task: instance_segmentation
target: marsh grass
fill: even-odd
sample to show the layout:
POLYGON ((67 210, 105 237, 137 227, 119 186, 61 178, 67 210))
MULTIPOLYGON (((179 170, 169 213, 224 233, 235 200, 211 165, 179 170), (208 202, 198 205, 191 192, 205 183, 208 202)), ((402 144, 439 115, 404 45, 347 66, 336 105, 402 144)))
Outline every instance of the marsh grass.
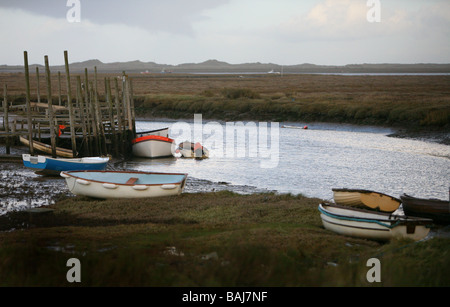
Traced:
MULTIPOLYGON (((204 118, 224 120, 304 121, 325 121, 329 122, 382 125, 419 129, 449 129, 450 117, 450 76, 349 76, 327 75, 285 75, 281 76, 265 75, 214 75, 152 74, 150 75, 132 75, 136 112, 140 117, 183 118, 192 118, 194 113, 202 113, 204 118)), ((3 73, 0 77, 0 82, 8 85, 9 100, 17 104, 24 102, 25 84, 23 74, 3 73)), ((36 79, 32 74, 30 81, 32 100, 36 100, 36 79)), ((104 89, 104 77, 116 78, 114 74, 99 74, 98 88, 104 89)), ((41 77, 41 93, 45 88, 45 78, 41 77)), ((57 86, 53 86, 53 96, 58 97, 57 86)), ((57 77, 54 73, 52 83, 57 84, 57 77)), ((66 85, 63 81, 62 92, 66 93, 66 85)), ((72 78, 72 87, 75 88, 75 78, 72 78)), ((100 100, 105 95, 100 91, 100 100)), ((63 95, 63 102, 67 98, 63 95)))
POLYGON ((325 230, 322 226, 317 207, 320 200, 301 196, 270 194, 241 195, 226 191, 214 193, 183 194, 175 197, 144 199, 139 201, 115 200, 103 201, 80 197, 66 198, 51 206, 54 210, 53 214, 40 217, 17 212, 1 219, 0 224, 3 230, 16 226, 16 231, 0 233, 0 285, 5 286, 77 286, 66 281, 66 261, 73 256, 80 260, 82 281, 79 286, 268 286, 373 286, 366 281, 366 260, 377 255, 382 260, 382 285, 449 285, 449 263, 444 260, 450 240, 431 240, 419 243, 397 241, 384 243, 341 236, 325 230))
POLYGON ((253 76, 241 79, 226 77, 206 77, 193 79, 183 78, 165 79, 167 93, 163 99, 151 90, 147 92, 142 90, 136 98, 136 106, 142 114, 157 117, 190 118, 193 112, 202 113, 205 118, 228 120, 244 120, 309 121, 319 121, 393 126, 420 129, 448 129, 450 120, 450 92, 448 88, 449 76, 326 76, 290 75, 282 77, 253 76), (197 92, 193 87, 193 81, 197 82, 197 92), (173 91, 168 88, 172 81, 174 86, 173 91), (173 103, 182 99, 182 103, 173 103))

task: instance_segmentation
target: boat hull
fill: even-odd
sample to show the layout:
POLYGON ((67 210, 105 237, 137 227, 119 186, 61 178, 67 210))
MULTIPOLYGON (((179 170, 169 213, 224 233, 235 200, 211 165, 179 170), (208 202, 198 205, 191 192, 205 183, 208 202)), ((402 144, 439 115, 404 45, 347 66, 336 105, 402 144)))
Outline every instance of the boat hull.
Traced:
POLYGON ((401 203, 401 200, 383 193, 376 192, 367 190, 355 189, 332 189, 335 203, 341 205, 349 206, 364 207, 381 211, 386 212, 393 212, 398 209, 401 203))
POLYGON ((72 193, 76 195, 104 199, 120 198, 123 199, 157 197, 177 195, 181 194, 185 186, 187 174, 169 173, 128 172, 122 171, 70 171, 66 172, 61 172, 61 176, 65 178, 67 186, 72 193))
POLYGON ((173 139, 161 136, 153 135, 148 135, 137 138, 132 141, 132 151, 133 155, 137 157, 148 158, 160 158, 173 156, 173 152, 175 152, 176 148, 175 144, 173 139))
POLYGON ((194 143, 186 141, 179 144, 177 152, 181 153, 181 157, 187 158, 204 159, 209 157, 209 151, 199 143, 194 143))
POLYGON ((39 156, 32 156, 28 154, 23 154, 22 157, 24 166, 34 170, 36 173, 46 175, 59 175, 61 171, 80 170, 104 170, 108 164, 109 158, 107 157, 95 157, 73 158, 55 158, 38 155, 39 156))
POLYGON ((347 236, 362 238, 380 241, 388 241, 394 239, 410 239, 416 241, 424 239, 428 234, 432 225, 432 220, 420 218, 403 216, 398 216, 386 213, 347 207, 331 204, 323 204, 319 205, 320 214, 324 228, 339 234, 347 236))
POLYGON ((450 224, 450 201, 447 201, 435 199, 425 199, 413 197, 405 194, 401 196, 402 203, 402 207, 405 213, 405 214, 428 218, 432 219, 436 224, 450 224))

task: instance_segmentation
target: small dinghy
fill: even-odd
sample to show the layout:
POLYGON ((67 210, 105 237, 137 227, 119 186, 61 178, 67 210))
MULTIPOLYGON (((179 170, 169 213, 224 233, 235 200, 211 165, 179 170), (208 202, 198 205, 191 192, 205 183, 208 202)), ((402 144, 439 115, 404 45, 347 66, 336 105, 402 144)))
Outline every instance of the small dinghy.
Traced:
POLYGON ((185 186, 187 174, 175 173, 132 172, 128 171, 68 171, 60 173, 63 178, 64 178, 69 189, 73 194, 77 195, 103 199, 116 198, 141 198, 167 196, 181 194, 185 186))
POLYGON ((342 235, 369 239, 381 241, 387 241, 393 239, 410 239, 417 241, 424 239, 428 234, 433 223, 431 219, 422 218, 399 215, 395 215, 387 213, 337 205, 329 203, 321 203, 318 208, 321 214, 323 226, 327 229, 342 235))
POLYGON ((203 146, 198 142, 196 143, 195 143, 187 141, 183 142, 178 145, 178 149, 175 151, 181 153, 181 157, 187 158, 204 159, 209 157, 209 151, 203 146))
POLYGON ((106 167, 110 158, 108 157, 94 157, 72 158, 54 158, 40 155, 36 156, 32 156, 29 154, 23 154, 22 157, 24 166, 34 170, 36 174, 45 175, 59 175, 61 171, 80 170, 104 170, 106 167))
POLYGON ((336 204, 348 206, 363 207, 377 210, 385 212, 393 212, 398 209, 401 203, 401 200, 386 194, 378 192, 368 190, 358 189, 349 189, 341 188, 343 189, 333 188, 334 200, 336 204))

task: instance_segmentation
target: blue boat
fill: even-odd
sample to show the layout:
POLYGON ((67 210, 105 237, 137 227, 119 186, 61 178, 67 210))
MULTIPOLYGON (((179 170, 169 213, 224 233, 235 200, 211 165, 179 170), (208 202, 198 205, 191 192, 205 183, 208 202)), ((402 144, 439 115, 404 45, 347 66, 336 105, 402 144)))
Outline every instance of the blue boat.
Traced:
POLYGON ((22 155, 24 166, 33 169, 37 174, 44 175, 59 175, 63 171, 90 170, 104 170, 106 167, 110 157, 94 157, 72 158, 54 158, 40 155, 36 156, 32 156, 29 154, 24 154, 22 155))

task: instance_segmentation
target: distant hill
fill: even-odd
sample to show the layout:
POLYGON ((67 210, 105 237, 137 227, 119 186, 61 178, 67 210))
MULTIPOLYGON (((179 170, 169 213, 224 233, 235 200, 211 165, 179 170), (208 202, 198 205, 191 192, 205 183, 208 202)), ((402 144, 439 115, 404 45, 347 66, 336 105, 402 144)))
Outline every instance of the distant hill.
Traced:
MULTIPOLYGON (((82 62, 70 63, 70 71, 76 73, 84 72, 84 70, 93 71, 96 66, 99 73, 120 73, 125 70, 128 73, 159 73, 163 72, 184 73, 243 73, 247 72, 252 73, 282 72, 289 73, 450 73, 450 64, 437 64, 429 63, 407 64, 351 64, 342 66, 322 65, 318 65, 306 63, 295 65, 282 65, 270 63, 256 63, 230 64, 225 62, 212 59, 201 63, 185 63, 177 65, 171 65, 137 61, 108 63, 104 63, 97 59, 92 59, 82 62)), ((0 65, 0 72, 23 72, 23 66, 19 65, 14 66, 4 65, 0 65)), ((66 68, 62 65, 50 67, 52 72, 60 71, 64 72, 66 68)), ((40 71, 44 71, 44 66, 34 64, 29 66, 30 72, 34 72, 37 66, 40 71)))

